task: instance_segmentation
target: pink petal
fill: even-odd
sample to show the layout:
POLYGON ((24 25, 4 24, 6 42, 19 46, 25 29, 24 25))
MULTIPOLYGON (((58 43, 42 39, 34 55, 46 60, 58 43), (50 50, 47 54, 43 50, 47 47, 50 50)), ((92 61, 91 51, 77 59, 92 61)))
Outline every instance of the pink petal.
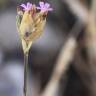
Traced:
POLYGON ((25 4, 23 4, 19 5, 25 9, 27 8, 25 4))
POLYGON ((32 5, 29 1, 27 4, 27 8, 29 9, 33 6, 32 5))
POLYGON ((44 2, 39 2, 40 7, 43 8, 44 6, 44 2))
POLYGON ((53 11, 53 8, 49 8, 48 11, 53 11))
POLYGON ((45 7, 48 8, 50 7, 50 4, 49 3, 45 3, 45 7))

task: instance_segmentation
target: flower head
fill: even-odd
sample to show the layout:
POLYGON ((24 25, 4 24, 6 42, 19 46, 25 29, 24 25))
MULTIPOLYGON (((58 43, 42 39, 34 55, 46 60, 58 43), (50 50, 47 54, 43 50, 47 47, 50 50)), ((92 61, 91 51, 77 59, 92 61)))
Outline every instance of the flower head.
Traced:
POLYGON ((40 7, 36 7, 36 6, 34 3, 32 6, 32 4, 28 2, 26 5, 24 4, 19 5, 23 8, 23 12, 22 9, 17 8, 17 13, 18 13, 16 17, 17 17, 16 19, 17 27, 20 37, 22 41, 22 45, 23 47, 24 53, 28 52, 31 46, 33 41, 40 37, 44 29, 46 23, 46 19, 47 15, 46 13, 49 11, 51 11, 54 9, 50 8, 50 4, 48 3, 40 2, 39 5, 40 3, 40 7), (38 12, 36 9, 39 9, 42 10, 38 12))
POLYGON ((27 11, 31 10, 32 6, 33 5, 29 2, 28 1, 27 5, 23 4, 19 5, 23 8, 23 10, 27 11))
POLYGON ((51 11, 54 9, 52 8, 50 8, 50 4, 49 3, 39 2, 40 7, 36 7, 36 8, 42 10, 40 11, 45 12, 48 11, 46 12, 51 11))

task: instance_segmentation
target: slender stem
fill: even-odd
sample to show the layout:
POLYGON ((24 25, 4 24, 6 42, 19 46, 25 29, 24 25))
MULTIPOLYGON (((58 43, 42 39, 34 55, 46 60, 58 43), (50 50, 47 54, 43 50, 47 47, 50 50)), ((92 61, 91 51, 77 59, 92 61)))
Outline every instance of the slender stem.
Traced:
POLYGON ((24 53, 24 86, 23 93, 24 91, 24 96, 27 96, 27 81, 28 69, 28 52, 24 53))

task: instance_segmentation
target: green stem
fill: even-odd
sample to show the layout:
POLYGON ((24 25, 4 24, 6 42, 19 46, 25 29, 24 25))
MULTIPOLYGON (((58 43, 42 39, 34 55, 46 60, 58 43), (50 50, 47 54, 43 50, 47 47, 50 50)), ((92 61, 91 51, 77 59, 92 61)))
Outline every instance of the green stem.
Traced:
POLYGON ((28 52, 24 53, 24 86, 23 93, 24 91, 24 96, 27 96, 27 81, 28 69, 28 52))

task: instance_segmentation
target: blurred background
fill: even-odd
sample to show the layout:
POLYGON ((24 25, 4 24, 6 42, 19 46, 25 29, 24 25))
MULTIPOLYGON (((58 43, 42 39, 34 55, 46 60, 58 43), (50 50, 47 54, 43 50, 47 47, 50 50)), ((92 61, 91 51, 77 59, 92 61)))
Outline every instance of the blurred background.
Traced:
MULTIPOLYGON (((66 73, 64 70, 63 74, 60 79, 58 89, 55 96, 96 96, 96 94, 93 92, 95 92, 96 88, 94 87, 93 87, 95 80, 96 79, 92 77, 96 75, 95 70, 93 73, 92 69, 93 70, 88 63, 88 55, 85 48, 84 44, 86 45, 84 40, 85 36, 84 32, 85 32, 87 24, 85 22, 87 21, 86 14, 89 13, 90 15, 89 11, 91 4, 92 0, 41 0, 44 1, 49 2, 54 10, 48 14, 47 21, 44 31, 43 35, 37 40, 34 42, 31 48, 29 55, 29 64, 28 66, 29 70, 28 79, 29 77, 28 88, 29 96, 38 96, 38 94, 41 94, 50 80, 53 70, 56 65, 56 62, 58 59, 59 54, 62 49, 62 48, 66 41, 69 37, 70 33, 74 37, 77 42, 78 45, 74 59, 69 63, 69 67, 67 68, 66 73), (81 31, 77 35, 79 36, 72 34, 71 29, 72 29, 74 25, 78 20, 84 23, 82 23, 83 27, 80 28, 82 29, 78 29, 74 30, 81 31), (82 64, 82 60, 78 60, 79 56, 81 56, 84 61, 82 64), (95 95, 91 95, 94 93, 95 94, 95 95), (88 10, 86 11, 83 10, 88 10)), ((20 39, 16 28, 16 24, 17 6, 21 4, 22 3, 30 2, 34 3, 38 5, 39 0, 0 0, 0 96, 23 96, 23 91, 22 93, 23 85, 23 80, 24 76, 23 72, 24 72, 23 52, 20 39)), ((96 8, 94 8, 95 10, 96 12, 96 8)))

